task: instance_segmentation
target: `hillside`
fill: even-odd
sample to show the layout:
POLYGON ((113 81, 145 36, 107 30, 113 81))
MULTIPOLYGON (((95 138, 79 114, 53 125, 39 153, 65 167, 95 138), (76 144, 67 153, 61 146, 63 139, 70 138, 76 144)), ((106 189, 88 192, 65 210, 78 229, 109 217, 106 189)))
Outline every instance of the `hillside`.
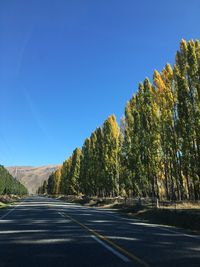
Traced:
POLYGON ((58 167, 58 165, 49 165, 47 166, 36 167, 28 166, 18 166, 6 167, 10 174, 14 177, 19 181, 28 189, 29 193, 36 193, 38 188, 44 181, 45 180, 47 180, 50 174, 55 171, 58 167))
POLYGON ((8 171, 4 166, 0 165, 0 195, 13 194, 18 195, 22 195, 27 194, 27 190, 22 183, 21 183, 14 178, 8 171))

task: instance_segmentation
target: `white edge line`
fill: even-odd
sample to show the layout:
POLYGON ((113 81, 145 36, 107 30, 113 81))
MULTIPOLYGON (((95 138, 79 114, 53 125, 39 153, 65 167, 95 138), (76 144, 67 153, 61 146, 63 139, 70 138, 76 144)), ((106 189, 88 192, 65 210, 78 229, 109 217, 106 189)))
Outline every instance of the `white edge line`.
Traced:
MULTIPOLYGON (((199 235, 193 235, 187 234, 180 232, 178 232, 174 230, 169 229, 166 227, 165 229, 165 226, 159 226, 160 229, 168 232, 174 233, 178 235, 187 237, 199 239, 200 237, 199 235)), ((180 230, 182 230, 181 228, 180 230)))
MULTIPOLYGON (((182 231, 186 230, 183 228, 179 228, 175 226, 166 225, 160 224, 147 223, 145 222, 147 226, 156 227, 161 230, 177 234, 178 235, 187 237, 192 238, 199 239, 200 237, 200 235, 191 234, 187 234, 183 232, 182 231), (170 229, 172 228, 176 230, 174 230, 170 229)), ((134 226, 134 218, 126 218, 122 217, 119 215, 113 214, 114 212, 112 211, 108 213, 110 214, 105 214, 111 217, 128 221, 132 221, 134 226)), ((93 210, 99 211, 98 208, 92 207, 93 210)), ((136 220, 142 223, 145 221, 138 219, 136 220)), ((101 211, 103 211, 102 209, 101 211)))
POLYGON ((12 212, 18 207, 24 203, 24 201, 21 202, 13 208, 7 212, 7 213, 0 217, 0 221, 1 220, 11 213, 12 212))
POLYGON ((130 259, 125 256, 119 252, 108 245, 95 236, 94 235, 90 236, 96 241, 103 246, 108 250, 114 254, 114 255, 118 257, 125 262, 130 262, 130 259))
MULTIPOLYGON (((151 226, 156 227, 161 230, 168 232, 174 233, 178 235, 187 237, 191 238, 200 239, 200 235, 190 234, 192 235, 181 232, 185 230, 183 228, 179 228, 175 226, 165 225, 159 224, 147 223, 147 227, 148 225, 151 226), (173 228, 174 230, 170 229, 173 228)), ((128 221, 130 221, 134 223, 135 218, 127 218, 123 217, 118 214, 115 214, 118 212, 114 211, 109 211, 109 213, 106 212, 106 210, 99 209, 95 207, 89 207, 85 208, 88 210, 88 209, 92 211, 93 210, 94 210, 108 216, 123 220, 128 221)), ((144 221, 140 219, 137 219, 137 221, 143 223, 144 221)), ((82 206, 78 204, 76 205, 81 208, 84 206, 82 206)), ((61 202, 63 201, 58 200, 56 200, 61 202)), ((62 202, 64 203, 66 203, 67 202, 62 202)))

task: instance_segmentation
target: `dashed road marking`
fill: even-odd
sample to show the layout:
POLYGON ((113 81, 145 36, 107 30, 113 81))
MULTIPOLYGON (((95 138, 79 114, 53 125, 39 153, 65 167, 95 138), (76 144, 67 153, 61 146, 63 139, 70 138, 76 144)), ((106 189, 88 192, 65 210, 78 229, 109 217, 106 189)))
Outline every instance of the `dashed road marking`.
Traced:
MULTIPOLYGON (((121 256, 125 257, 124 260, 124 261, 128 262, 127 260, 131 261, 130 260, 130 259, 145 267, 149 267, 149 265, 141 259, 120 246, 115 243, 105 236, 99 233, 92 229, 91 229, 77 220, 73 218, 65 213, 64 212, 64 217, 66 217, 70 219, 72 221, 79 225, 83 228, 87 230, 88 232, 92 233, 92 238, 94 235, 97 239, 95 239, 98 243, 99 241, 103 242, 101 244, 105 247, 106 244, 108 250, 108 248, 109 246, 110 250, 109 248, 110 252, 112 250, 117 251, 114 253, 116 256, 116 252, 119 253, 120 253, 121 256), (98 239, 98 241, 96 240, 98 239)), ((121 259, 123 258, 121 257, 120 257, 121 259)))

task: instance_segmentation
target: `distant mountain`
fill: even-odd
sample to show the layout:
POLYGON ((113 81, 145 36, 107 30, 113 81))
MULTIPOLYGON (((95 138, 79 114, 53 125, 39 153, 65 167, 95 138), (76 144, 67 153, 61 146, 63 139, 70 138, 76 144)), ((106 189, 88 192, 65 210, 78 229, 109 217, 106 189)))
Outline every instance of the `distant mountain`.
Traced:
POLYGON ((42 184, 44 180, 47 180, 50 174, 56 170, 59 166, 60 165, 49 165, 45 166, 38 167, 26 166, 18 166, 6 167, 10 174, 18 180, 28 189, 29 193, 36 193, 38 188, 42 184))

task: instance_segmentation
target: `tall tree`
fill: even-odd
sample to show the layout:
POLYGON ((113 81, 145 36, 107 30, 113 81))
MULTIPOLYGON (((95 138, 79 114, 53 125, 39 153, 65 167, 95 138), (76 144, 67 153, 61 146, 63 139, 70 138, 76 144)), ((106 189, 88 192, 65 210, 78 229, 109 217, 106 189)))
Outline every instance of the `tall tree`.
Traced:
POLYGON ((90 195, 92 195, 93 194, 92 189, 90 186, 91 181, 90 172, 90 140, 91 139, 87 138, 84 143, 82 149, 82 154, 80 164, 81 164, 80 169, 80 177, 79 181, 81 190, 83 194, 90 195))
POLYGON ((59 168, 55 171, 54 176, 54 181, 53 185, 52 194, 56 194, 54 195, 60 194, 60 190, 61 174, 61 169, 59 168))
POLYGON ((116 121, 116 119, 114 115, 112 115, 104 122, 102 130, 103 136, 103 172, 105 181, 104 186, 105 194, 115 196, 119 194, 119 157, 118 155, 120 147, 119 144, 120 129, 116 121))
POLYGON ((70 156, 68 159, 64 161, 62 166, 61 169, 61 179, 60 192, 63 194, 67 194, 69 190, 68 186, 69 186, 70 171, 71 169, 72 159, 70 156))
POLYGON ((70 173, 68 181, 69 185, 68 186, 68 194, 78 194, 79 192, 79 181, 80 169, 80 165, 81 157, 82 153, 80 148, 76 148, 73 152, 72 156, 71 165, 70 173))

